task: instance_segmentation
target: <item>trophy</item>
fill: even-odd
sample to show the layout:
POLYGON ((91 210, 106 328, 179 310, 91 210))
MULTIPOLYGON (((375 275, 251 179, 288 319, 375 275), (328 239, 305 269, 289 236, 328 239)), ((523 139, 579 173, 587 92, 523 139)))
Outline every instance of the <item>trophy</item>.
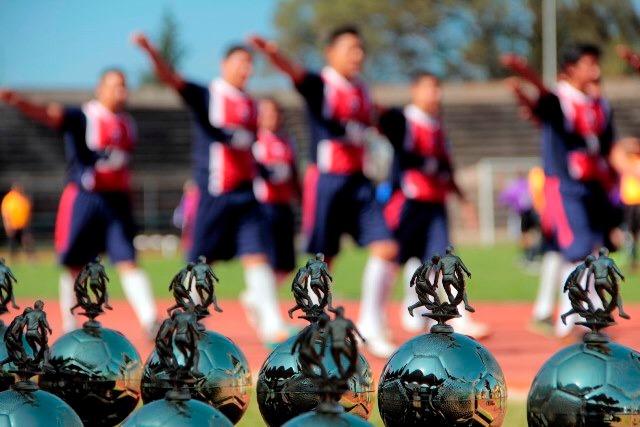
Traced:
MULTIPOLYGON (((9 312, 8 305, 10 302, 13 309, 19 309, 20 307, 16 304, 13 290, 13 286, 17 283, 17 280, 10 269, 5 263, 4 258, 0 258, 0 315, 9 312)), ((0 374, 0 391, 7 390, 15 381, 15 377, 8 372, 2 371, 0 374)), ((3 340, 0 344, 0 359, 5 359, 8 355, 7 349, 3 340)), ((0 319, 0 333, 3 337, 6 330, 4 322, 0 319)))
POLYGON ((358 348, 355 335, 360 335, 352 321, 344 317, 344 310, 341 306, 334 310, 335 318, 331 321, 326 313, 320 313, 316 322, 308 326, 297 336, 292 348, 292 353, 297 353, 299 365, 302 373, 313 384, 319 399, 319 403, 314 410, 301 414, 285 423, 284 426, 293 427, 310 426, 308 427, 341 425, 346 426, 370 426, 370 423, 357 416, 345 412, 345 408, 338 403, 344 393, 350 391, 349 383, 352 377, 357 373, 359 361, 358 348), (331 374, 328 366, 329 359, 338 370, 331 374))
MULTIPOLYGON (((328 318, 325 308, 334 313, 343 320, 343 308, 333 308, 330 288, 332 280, 322 254, 318 254, 298 271, 292 283, 292 291, 296 304, 289 311, 290 318, 298 309, 305 313, 300 317, 311 323, 296 336, 290 338, 276 347, 263 364, 260 370, 257 383, 257 398, 260 411, 265 422, 271 426, 278 426, 299 415, 314 409, 321 403, 321 391, 313 376, 307 375, 300 360, 302 348, 300 342, 301 337, 313 338, 314 345, 320 350, 322 344, 322 340, 326 340, 328 332, 326 327, 328 318), (310 291, 316 296, 317 304, 313 300, 310 291)), ((372 376, 369 365, 364 356, 357 352, 349 354, 358 360, 352 366, 353 372, 346 383, 348 390, 337 398, 345 411, 368 420, 373 405, 372 398, 372 376)), ((325 347, 331 355, 334 350, 341 354, 339 358, 325 356, 321 364, 329 377, 335 377, 344 371, 342 366, 347 363, 347 354, 342 351, 341 343, 334 349, 335 339, 331 339, 325 347)), ((355 345, 355 341, 350 341, 350 345, 355 345)))
POLYGON ((32 307, 28 307, 12 321, 4 333, 4 343, 6 347, 7 355, 0 363, 4 370, 5 366, 9 367, 8 372, 17 376, 18 380, 10 389, 0 393, 0 419, 3 425, 19 427, 24 426, 43 427, 53 425, 75 427, 82 427, 83 423, 79 417, 70 406, 57 396, 40 389, 30 378, 50 370, 49 358, 48 335, 51 331, 44 309, 44 303, 38 299, 32 307))
MULTIPOLYGON (((208 315, 211 305, 217 313, 222 311, 217 302, 214 286, 218 279, 204 257, 200 257, 196 263, 190 263, 175 275, 169 287, 173 294, 176 303, 167 310, 170 316, 176 309, 192 313, 196 316, 197 325, 201 335, 197 343, 199 354, 196 367, 202 375, 189 384, 190 393, 192 398, 208 404, 216 408, 235 424, 239 421, 248 407, 252 383, 250 370, 247 359, 237 345, 228 338, 216 332, 207 330, 199 321, 208 315), (196 304, 191 296, 191 292, 194 287, 199 300, 196 304)), ((143 402, 147 403, 163 398, 172 387, 170 372, 166 371, 156 347, 146 363, 144 368, 141 385, 143 402)), ((176 346, 174 352, 176 358, 182 363, 182 354, 176 346)))
POLYGON ((529 426, 585 427, 590 426, 625 426, 640 425, 640 353, 634 350, 611 341, 601 330, 615 324, 612 313, 617 309, 621 318, 630 318, 623 309, 618 280, 624 280, 624 276, 612 259, 608 257, 608 250, 602 247, 597 258, 590 255, 567 278, 563 289, 568 295, 572 308, 561 316, 563 323, 568 315, 577 314, 585 320, 576 323, 589 329, 580 342, 560 350, 545 363, 535 377, 528 396, 527 413, 529 426), (590 300, 588 288, 591 284, 599 297, 594 301, 590 300), (586 274, 585 288, 580 283, 586 274))
POLYGON ((82 314, 88 318, 81 328, 61 336, 51 347, 50 363, 53 369, 45 372, 40 378, 40 386, 63 399, 76 411, 85 425, 118 425, 137 406, 140 396, 139 382, 142 364, 140 356, 134 346, 120 332, 103 327, 96 319, 105 309, 109 309, 107 287, 108 278, 98 257, 94 261, 85 265, 76 278, 74 288, 77 304, 70 310, 74 312, 78 307, 83 310, 82 314))
POLYGON ((504 376, 496 360, 486 348, 470 337, 456 333, 446 321, 460 316, 457 306, 463 303, 467 311, 474 311, 467 299, 464 275, 472 276, 460 258, 456 256, 452 247, 448 247, 444 256, 434 255, 431 259, 416 270, 410 284, 415 287, 419 301, 407 308, 412 316, 415 308, 423 306, 431 312, 422 315, 436 321, 429 333, 417 336, 403 344, 392 356, 384 367, 378 386, 378 406, 385 426, 488 426, 501 426, 505 416, 507 392, 504 376), (447 298, 441 301, 437 288, 440 277, 447 298))
POLYGON ((199 341, 203 334, 198 324, 198 315, 192 310, 184 310, 179 307, 171 311, 170 317, 164 320, 157 334, 155 341, 155 353, 158 361, 157 372, 163 373, 163 382, 166 375, 171 386, 163 398, 146 404, 131 414, 123 423, 123 427, 146 426, 180 427, 205 425, 225 427, 233 425, 220 411, 209 405, 191 398, 190 391, 194 389, 194 384, 203 378, 205 374, 198 370, 199 360, 202 356, 199 350, 199 341))

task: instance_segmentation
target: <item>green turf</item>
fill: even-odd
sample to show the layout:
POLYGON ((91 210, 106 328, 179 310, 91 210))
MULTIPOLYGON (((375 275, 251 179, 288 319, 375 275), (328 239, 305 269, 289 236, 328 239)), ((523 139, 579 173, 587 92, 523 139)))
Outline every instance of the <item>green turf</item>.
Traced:
MULTIPOLYGON (((506 427, 526 427, 526 402, 521 399, 517 399, 513 398, 508 400, 507 414, 503 425, 506 427)), ((263 422, 256 401, 255 391, 247 411, 241 420, 237 425, 239 427, 249 427, 263 425, 263 422)), ((374 426, 383 426, 383 424, 378 411, 377 404, 374 404, 374 408, 371 416, 369 420, 374 426)))
MULTIPOLYGON (((487 300, 496 301, 531 301, 535 296, 537 284, 537 275, 524 271, 519 264, 519 253, 513 245, 503 244, 492 247, 474 246, 461 246, 458 251, 473 274, 469 287, 471 301, 487 300)), ((15 294, 19 297, 31 297, 56 298, 59 269, 50 253, 44 252, 38 255, 39 261, 31 263, 20 261, 10 264, 19 281, 15 294)), ((359 297, 363 267, 367 257, 367 252, 349 245, 336 260, 332 268, 335 281, 334 292, 337 298, 355 299, 359 297)), ((176 257, 167 259, 155 254, 144 254, 141 258, 141 263, 150 276, 158 297, 169 297, 168 284, 170 280, 183 264, 182 258, 176 257)), ((220 298, 236 298, 244 286, 242 268, 237 261, 216 264, 215 271, 222 281, 216 290, 220 298)), ((639 278, 638 273, 630 274, 623 288, 624 301, 640 301, 640 288, 636 284, 639 278)), ((110 294, 116 298, 122 297, 119 279, 112 268, 108 265, 108 273, 111 279, 110 294)), ((399 298, 402 294, 401 273, 394 289, 394 297, 399 298)), ((281 295, 290 299, 290 292, 288 283, 281 288, 281 295)), ((300 257, 299 262, 304 262, 306 258, 300 257)))

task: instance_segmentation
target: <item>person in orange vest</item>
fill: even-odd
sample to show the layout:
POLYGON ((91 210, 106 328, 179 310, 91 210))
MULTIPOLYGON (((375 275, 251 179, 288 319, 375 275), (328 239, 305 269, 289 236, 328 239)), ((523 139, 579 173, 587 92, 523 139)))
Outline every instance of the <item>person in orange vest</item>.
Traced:
POLYGON ((624 207, 625 224, 630 238, 630 261, 631 267, 635 269, 638 264, 638 241, 640 237, 640 139, 632 137, 620 139, 614 146, 610 158, 612 166, 614 167, 620 176, 620 199, 624 207))
POLYGON ((15 182, 8 193, 4 197, 0 208, 4 227, 8 238, 10 256, 14 258, 21 246, 27 253, 31 253, 31 238, 28 229, 31 219, 32 204, 29 198, 25 193, 21 185, 15 182))

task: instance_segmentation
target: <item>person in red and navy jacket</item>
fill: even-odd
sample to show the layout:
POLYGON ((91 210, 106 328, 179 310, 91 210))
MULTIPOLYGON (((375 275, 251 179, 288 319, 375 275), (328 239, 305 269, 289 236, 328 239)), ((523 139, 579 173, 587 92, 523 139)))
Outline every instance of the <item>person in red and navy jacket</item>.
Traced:
MULTIPOLYGON (((470 208, 461 190, 455 182, 450 147, 441 118, 441 105, 442 91, 438 77, 423 70, 414 74, 411 84, 411 103, 402 109, 391 109, 380 113, 378 127, 395 149, 390 174, 392 194, 384 210, 385 218, 399 246, 397 262, 405 267, 405 302, 401 311, 401 319, 404 327, 414 333, 425 328, 425 319, 417 313, 412 318, 405 308, 416 300, 415 290, 408 285, 415 271, 421 264, 421 260, 428 260, 434 253, 443 254, 450 242, 446 200, 452 192, 460 198, 464 210, 468 212, 470 208)), ((465 334, 483 338, 487 333, 487 326, 469 321, 459 324, 456 330, 463 328, 465 334)))
POLYGON ((28 100, 16 92, 0 89, 0 100, 20 111, 30 118, 62 133, 64 137, 67 166, 67 182, 59 203, 55 227, 55 247, 60 263, 67 268, 60 278, 60 303, 64 332, 77 328, 75 317, 69 312, 75 301, 72 283, 82 267, 105 250, 119 272, 126 296, 133 307, 142 325, 150 336, 154 335, 156 327, 156 308, 148 276, 137 265, 133 239, 136 229, 133 218, 130 190, 131 171, 130 162, 136 139, 136 129, 132 117, 125 112, 128 93, 125 74, 120 70, 113 68, 102 72, 95 92, 96 98, 78 107, 63 107, 57 104, 41 105, 28 100))
POLYGON ((252 152, 257 130, 257 107, 255 101, 245 90, 253 65, 252 53, 244 45, 235 45, 228 48, 221 62, 221 76, 205 86, 186 80, 168 65, 144 34, 133 35, 133 42, 147 54, 152 62, 159 78, 178 93, 191 113, 193 124, 193 157, 194 179, 198 186, 200 195, 188 257, 192 261, 204 255, 209 263, 239 257, 244 267, 248 291, 242 295, 242 300, 263 341, 269 344, 288 338, 288 331, 278 308, 276 293, 275 276, 266 256, 266 235, 259 205, 253 193, 253 183, 257 169, 252 152))
POLYGON ((363 173, 367 129, 372 126, 373 108, 366 84, 359 77, 365 58, 365 50, 357 27, 346 26, 335 30, 328 36, 324 52, 327 65, 318 73, 307 70, 286 58, 274 43, 256 36, 250 38, 253 46, 265 55, 274 66, 290 77, 306 104, 311 136, 310 161, 304 177, 303 210, 303 231, 307 240, 307 251, 311 253, 322 252, 330 259, 338 255, 342 234, 350 234, 359 246, 369 247, 371 254, 364 273, 359 328, 367 339, 366 345, 372 353, 385 357, 393 353, 394 347, 388 339, 383 307, 393 281, 397 246, 384 220, 381 205, 376 201, 372 184, 363 173))
POLYGON ((295 232, 295 222, 292 204, 301 197, 296 166, 296 157, 294 147, 282 131, 282 111, 276 100, 269 98, 264 98, 259 101, 258 108, 258 131, 257 140, 252 149, 258 168, 258 173, 254 181, 254 193, 261 206, 261 210, 266 222, 267 246, 267 253, 271 266, 275 271, 279 283, 296 267, 294 242, 295 232))
MULTIPOLYGON (((598 47, 588 44, 578 44, 565 49, 561 59, 562 78, 553 91, 547 88, 527 65, 526 60, 513 55, 505 55, 502 60, 504 65, 536 88, 539 96, 532 104, 532 113, 542 126, 542 160, 545 173, 545 199, 558 246, 566 262, 563 277, 567 276, 574 266, 597 248, 605 244, 610 245, 610 234, 617 224, 618 215, 608 195, 615 182, 615 176, 609 163, 609 157, 614 141, 614 129, 612 109, 609 104, 600 94, 601 71, 599 62, 600 52, 598 47)), ((556 322, 556 335, 563 336, 570 332, 575 321, 571 316, 565 326, 563 322, 556 322)), ((567 297, 563 295, 560 312, 568 311, 570 305, 567 297)))

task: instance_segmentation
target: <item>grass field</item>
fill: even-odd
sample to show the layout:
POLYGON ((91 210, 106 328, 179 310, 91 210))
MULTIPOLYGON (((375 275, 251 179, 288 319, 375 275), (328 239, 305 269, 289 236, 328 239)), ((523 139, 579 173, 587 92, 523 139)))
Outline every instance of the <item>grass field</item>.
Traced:
MULTIPOLYGON (((509 301, 530 301, 534 299, 537 285, 537 275, 526 272, 519 266, 519 253, 513 245, 503 244, 492 247, 474 246, 461 246, 458 251, 473 274, 469 287, 470 300, 509 301)), ((31 263, 20 261, 10 264, 19 281, 15 294, 20 297, 28 297, 55 298, 57 294, 58 278, 60 270, 50 252, 45 251, 38 254, 38 261, 31 263)), ((367 256, 366 251, 348 245, 331 268, 335 282, 333 290, 337 298, 358 299, 360 292, 362 272, 367 256)), ((141 256, 141 265, 148 272, 158 297, 169 297, 168 284, 172 277, 185 263, 178 256, 168 259, 156 254, 150 253, 141 256)), ((221 298, 236 298, 243 288, 244 284, 242 268, 237 261, 216 264, 215 271, 222 281, 217 288, 217 295, 221 298)), ((640 301, 640 288, 636 284, 639 278, 637 273, 628 272, 628 277, 623 289, 625 301, 640 301)), ((109 265, 108 272, 111 279, 110 294, 116 298, 122 298, 122 293, 117 275, 109 265)), ((394 290, 394 295, 397 299, 403 294, 400 274, 394 290)), ((281 290, 282 297, 290 298, 290 287, 286 283, 281 290)), ((299 263, 306 262, 306 257, 300 257, 299 263)), ((620 261, 623 271, 625 265, 620 261)))
MULTIPOLYGON (((473 274, 469 287, 471 301, 531 301, 535 296, 538 277, 534 274, 525 272, 519 265, 519 253, 513 245, 503 244, 490 248, 479 246, 461 246, 458 251, 473 274)), ((38 253, 38 261, 33 263, 22 261, 11 264, 12 269, 19 280, 16 290, 17 297, 56 298, 59 269, 51 252, 44 250, 38 253)), ((367 256, 366 252, 348 245, 332 267, 335 281, 334 293, 338 298, 355 299, 359 297, 362 272, 367 256)), ((141 256, 141 264, 151 277, 157 296, 161 298, 169 298, 168 282, 184 263, 178 256, 169 259, 163 258, 158 254, 148 253, 141 256)), ((216 264, 215 269, 222 282, 217 288, 218 297, 225 299, 236 298, 244 285, 242 270, 238 262, 216 264)), ((510 427, 526 426, 526 409, 523 395, 509 398, 507 417, 504 425, 510 427)), ((627 271, 628 277, 623 289, 625 301, 640 301, 640 289, 637 285, 639 276, 627 271)), ((239 424, 241 426, 254 426, 263 425, 254 395, 247 412, 239 424)), ((118 277, 110 265, 107 270, 111 278, 110 292, 113 298, 122 298, 122 292, 118 277)), ((399 298, 402 294, 401 279, 399 278, 394 289, 394 297, 399 298)), ((370 421, 375 425, 382 426, 376 407, 370 421)), ((290 298, 289 285, 285 284, 281 290, 281 295, 286 298, 290 298)), ((620 265, 625 271, 625 263, 618 259, 620 265)), ((306 257, 299 260, 302 264, 306 257)))
MULTIPOLYGON (((526 402, 521 399, 509 399, 507 413, 503 426, 506 427, 527 427, 526 416, 526 402)), ((249 408, 241 420, 237 425, 239 427, 250 427, 264 425, 256 402, 255 394, 253 395, 249 408)), ((375 403, 372 414, 369 420, 374 426, 383 426, 377 407, 375 403)))

